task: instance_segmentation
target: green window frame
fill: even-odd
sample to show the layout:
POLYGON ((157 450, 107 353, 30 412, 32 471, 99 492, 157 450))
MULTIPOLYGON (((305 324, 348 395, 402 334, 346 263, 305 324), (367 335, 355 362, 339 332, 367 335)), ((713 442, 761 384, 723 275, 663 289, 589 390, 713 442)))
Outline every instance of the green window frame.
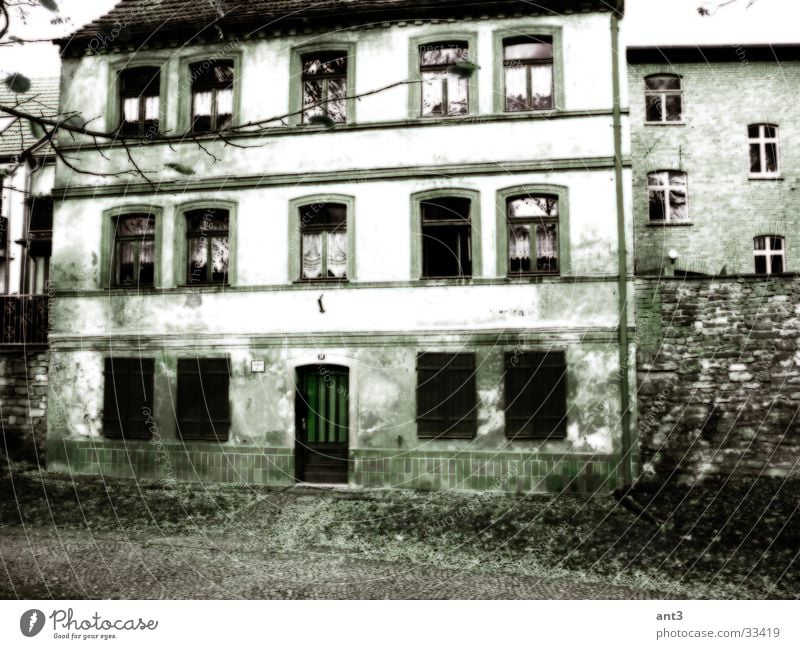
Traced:
MULTIPOLYGON (((229 201, 213 200, 199 200, 177 206, 174 220, 173 245, 174 254, 172 270, 175 281, 181 286, 204 287, 219 287, 236 286, 237 280, 237 249, 238 223, 237 204, 229 201), (189 219, 191 214, 205 211, 214 212, 228 212, 228 227, 227 231, 228 247, 228 262, 227 273, 225 281, 209 281, 209 276, 211 272, 211 263, 206 266, 206 277, 191 282, 190 257, 190 249, 189 242, 196 237, 202 237, 202 232, 190 232, 189 219)), ((213 233, 209 231, 207 235, 210 239, 221 233, 213 233)), ((207 250, 211 255, 211 246, 207 246, 207 250)))
MULTIPOLYGON (((164 226, 163 211, 160 207, 146 204, 133 204, 114 207, 104 211, 102 215, 101 238, 101 251, 98 281, 100 289, 112 289, 117 290, 132 289, 136 290, 158 288, 162 287, 161 261, 163 253, 163 236, 164 226), (148 217, 154 220, 154 232, 146 237, 152 237, 154 244, 153 261, 154 265, 152 283, 127 285, 117 282, 116 265, 116 257, 118 224, 120 219, 125 219, 131 217, 148 217)), ((142 236, 136 236, 131 239, 144 240, 142 236)))
MULTIPOLYGON (((414 193, 411 197, 411 279, 431 281, 453 279, 461 281, 483 276, 481 244, 481 216, 480 193, 476 190, 471 190, 460 188, 442 188, 414 193), (471 268, 468 274, 449 276, 425 276, 425 261, 426 233, 427 228, 448 227, 447 219, 443 220, 436 219, 433 223, 427 224, 424 220, 424 209, 426 204, 436 204, 442 199, 462 199, 469 200, 469 247, 467 252, 471 268)), ((454 253, 464 255, 465 251, 454 251, 454 253)), ((454 217, 452 225, 457 225, 458 221, 454 217)), ((436 241, 436 238, 428 241, 436 241)))
POLYGON ((111 58, 108 69, 109 78, 108 85, 108 96, 106 104, 106 129, 110 132, 118 132, 120 136, 150 139, 161 133, 168 132, 170 128, 167 109, 168 68, 166 58, 157 57, 124 55, 111 58), (125 71, 130 71, 139 68, 159 68, 158 91, 159 100, 157 126, 155 132, 145 131, 141 124, 136 133, 126 134, 123 130, 123 86, 121 76, 125 71))
MULTIPOLYGON (((178 107, 178 130, 197 135, 212 134, 241 122, 242 53, 237 50, 228 50, 218 51, 183 57, 179 61, 179 73, 181 93, 177 99, 178 107), (196 87, 195 81, 196 77, 193 68, 200 66, 210 66, 224 62, 231 63, 233 70, 233 76, 230 86, 232 90, 232 113, 229 121, 220 129, 219 125, 212 123, 210 130, 202 131, 194 131, 194 91, 196 87)), ((214 92, 214 85, 217 91, 226 84, 220 82, 215 84, 210 82, 199 84, 214 92)), ((212 98, 212 107, 216 104, 216 100, 212 98)))
MULTIPOLYGON (((355 42, 331 40, 312 43, 299 47, 292 48, 290 55, 290 75, 289 116, 287 121, 293 126, 306 125, 304 106, 304 58, 314 55, 329 55, 333 52, 339 53, 346 58, 345 109, 345 119, 343 123, 352 124, 356 122, 356 65, 357 47, 355 42)), ((328 75, 319 76, 325 87, 329 87, 329 80, 328 75)))
MULTIPOLYGON (((511 278, 533 278, 543 276, 563 276, 571 273, 569 211, 568 188, 564 186, 545 184, 524 184, 497 190, 496 202, 497 277, 511 278), (558 213, 556 218, 546 218, 541 220, 542 224, 557 222, 557 271, 545 271, 531 270, 527 272, 512 268, 510 259, 509 240, 512 235, 511 229, 517 219, 509 219, 509 201, 518 198, 533 198, 536 197, 547 197, 557 200, 558 213)), ((519 219, 519 223, 540 221, 535 217, 526 217, 519 219)))
POLYGON ((466 46, 468 53, 467 61, 474 63, 478 61, 478 41, 476 33, 467 31, 459 32, 448 31, 433 33, 429 35, 414 37, 409 40, 408 105, 408 115, 410 119, 433 119, 440 118, 455 119, 477 114, 479 109, 479 87, 478 83, 479 73, 477 69, 466 78, 467 88, 467 112, 453 115, 442 114, 424 116, 422 111, 423 83, 421 53, 426 48, 440 48, 450 45, 462 47, 466 46))
POLYGON ((115 287, 130 287, 153 288, 155 279, 155 241, 156 219, 151 213, 135 214, 129 213, 115 218, 115 229, 112 265, 113 275, 113 283, 115 287), (131 266, 130 274, 124 271, 124 266, 131 266), (129 274, 131 279, 126 279, 129 274))
MULTIPOLYGON (((292 199, 289 203, 289 234, 288 276, 290 282, 312 283, 321 282, 346 282, 354 280, 356 276, 355 219, 355 198, 349 195, 335 194, 317 194, 292 199), (344 277, 327 277, 328 266, 326 256, 328 238, 325 233, 334 231, 328 224, 316 225, 311 220, 303 216, 316 213, 322 206, 336 205, 344 208, 346 216, 344 226, 346 234, 346 256, 344 277), (321 277, 303 278, 303 233, 321 233, 321 277)), ((341 225, 337 230, 341 233, 341 225)))
MULTIPOLYGON (((564 83, 564 69, 562 27, 537 24, 533 23, 509 29, 496 30, 493 34, 494 78, 493 88, 494 106, 494 113, 547 113, 565 109, 564 83), (535 41, 548 41, 552 43, 552 62, 553 104, 551 108, 537 108, 531 107, 525 110, 508 110, 506 92, 506 71, 505 48, 506 44, 518 43, 527 39, 535 41)), ((533 65, 533 61, 524 63, 533 65)), ((532 74, 528 71, 528 77, 532 74)))

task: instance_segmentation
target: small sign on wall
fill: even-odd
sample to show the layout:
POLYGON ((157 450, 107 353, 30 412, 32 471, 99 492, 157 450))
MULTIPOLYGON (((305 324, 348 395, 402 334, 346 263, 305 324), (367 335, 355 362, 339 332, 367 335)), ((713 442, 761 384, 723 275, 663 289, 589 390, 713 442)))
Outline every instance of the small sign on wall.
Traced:
POLYGON ((261 360, 251 360, 251 373, 265 373, 265 361, 261 360))

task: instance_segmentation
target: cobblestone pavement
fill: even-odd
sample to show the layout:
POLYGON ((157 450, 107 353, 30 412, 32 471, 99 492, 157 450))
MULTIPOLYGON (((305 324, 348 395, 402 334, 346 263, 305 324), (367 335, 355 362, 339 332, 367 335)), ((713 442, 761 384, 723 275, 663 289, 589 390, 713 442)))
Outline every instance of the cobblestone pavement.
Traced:
POLYGON ((475 570, 433 568, 409 564, 359 559, 358 555, 331 551, 307 552, 286 551, 265 546, 251 535, 209 535, 153 536, 118 533, 9 527, 0 529, 0 597, 75 599, 93 598, 148 599, 314 599, 644 599, 659 598, 659 594, 612 586, 601 586, 499 574, 488 574, 475 570))

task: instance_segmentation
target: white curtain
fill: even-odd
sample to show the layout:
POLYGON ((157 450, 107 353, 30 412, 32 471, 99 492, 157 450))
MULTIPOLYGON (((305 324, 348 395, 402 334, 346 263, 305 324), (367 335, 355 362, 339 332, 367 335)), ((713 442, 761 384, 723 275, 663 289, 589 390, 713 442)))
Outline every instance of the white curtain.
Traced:
POLYGON ((531 255, 530 226, 524 225, 510 227, 509 240, 509 259, 516 260, 530 259, 531 255))
POLYGON ((137 122, 139 119, 139 97, 124 98, 123 109, 124 121, 129 122, 137 122))
POLYGON ((159 111, 160 101, 158 96, 151 97, 145 97, 145 120, 159 120, 159 111))
POLYGON ((193 110, 194 116, 210 116, 212 111, 212 91, 205 91, 203 92, 198 92, 194 94, 194 103, 193 110))
POLYGON ((322 260, 321 253, 321 234, 303 234, 303 239, 302 243, 303 249, 303 267, 302 276, 309 279, 320 277, 322 260))
POLYGON ((346 232, 328 232, 328 256, 327 263, 329 274, 338 278, 344 278, 346 275, 347 249, 347 237, 346 232))

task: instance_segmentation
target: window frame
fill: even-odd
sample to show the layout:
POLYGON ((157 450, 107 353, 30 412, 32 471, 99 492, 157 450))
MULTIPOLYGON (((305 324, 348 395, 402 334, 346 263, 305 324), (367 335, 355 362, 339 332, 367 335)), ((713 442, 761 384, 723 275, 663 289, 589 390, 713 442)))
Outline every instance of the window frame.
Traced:
POLYGON ((482 260, 482 245, 483 239, 481 225, 481 204, 479 191, 461 188, 438 188, 414 193, 411 197, 411 225, 410 229, 411 237, 411 279, 427 283, 444 282, 466 282, 484 276, 482 260), (472 271, 470 276, 454 277, 423 277, 423 249, 424 243, 422 223, 422 202, 433 199, 450 197, 470 199, 470 214, 472 271))
POLYGON ((504 430, 506 438, 512 441, 548 440, 561 440, 567 437, 569 418, 569 366, 566 350, 560 349, 554 350, 550 349, 546 351, 528 350, 505 351, 503 361, 503 394, 504 430), (526 420, 531 428, 530 432, 519 434, 512 434, 512 428, 509 421, 509 412, 513 402, 521 398, 528 402, 526 392, 522 391, 511 401, 510 397, 509 372, 521 372, 525 370, 533 370, 525 385, 525 389, 530 385, 536 371, 543 367, 548 368, 559 368, 563 370, 558 378, 557 383, 550 388, 546 398, 550 397, 556 389, 562 390, 563 394, 559 395, 563 400, 563 416, 559 422, 559 431, 545 434, 540 434, 535 431, 536 414, 540 411, 544 403, 544 399, 526 420), (519 359, 528 364, 521 365, 519 359))
POLYGON ((408 118, 415 120, 454 120, 468 118, 479 114, 479 84, 480 70, 476 69, 474 73, 467 78, 467 113, 458 115, 422 115, 422 76, 421 71, 420 48, 427 45, 438 45, 460 43, 466 43, 469 53, 468 61, 475 63, 479 62, 478 39, 477 33, 473 31, 444 31, 416 37, 409 39, 408 104, 408 118))
POLYGON ((175 211, 173 238, 173 285, 183 288, 204 289, 223 289, 237 285, 238 277, 237 243, 238 239, 238 205, 234 202, 222 200, 197 200, 177 205, 175 211), (227 283, 188 283, 189 274, 188 217, 189 212, 208 209, 228 210, 228 224, 229 258, 227 278, 227 283))
MULTIPOLYGON (((169 123, 166 98, 168 85, 168 61, 166 57, 139 56, 121 55, 110 59, 108 66, 108 86, 109 92, 106 107, 106 131, 117 133, 121 130, 123 111, 121 101, 120 74, 123 70, 141 67, 158 67, 160 71, 159 100, 159 133, 168 132, 171 127, 171 123, 169 123)), ((133 139, 143 136, 120 136, 133 139)))
MULTIPOLYGON (((232 414, 231 401, 231 380, 233 376, 233 365, 230 358, 226 356, 191 356, 177 358, 176 378, 175 422, 177 439, 186 442, 197 442, 224 443, 229 441, 231 437, 232 414), (225 405, 225 417, 208 417, 213 432, 206 434, 188 434, 184 432, 188 423, 185 411, 186 402, 185 383, 182 387, 181 377, 189 375, 199 377, 201 390, 205 391, 202 368, 203 364, 218 364, 225 363, 227 371, 223 372, 216 369, 207 373, 226 376, 227 397, 224 401, 225 405), (214 425, 215 420, 224 424, 224 434, 219 434, 214 425), (196 371, 185 371, 187 367, 196 368, 196 371)), ((207 399, 203 398, 203 410, 206 415, 210 415, 207 399)), ((204 422, 201 418, 198 422, 202 428, 204 422)))
POLYGON ((512 115, 518 114, 529 115, 546 115, 565 110, 566 103, 564 79, 563 29, 559 26, 533 22, 509 28, 500 29, 493 31, 493 60, 494 64, 493 77, 493 109, 495 114, 512 115), (552 39, 553 53, 553 107, 549 109, 533 109, 517 111, 506 111, 504 41, 511 39, 530 37, 542 37, 543 35, 552 39))
POLYGON ((750 179, 773 179, 781 177, 782 169, 782 154, 780 140, 780 128, 778 124, 767 122, 758 122, 748 124, 748 138, 747 136, 748 146, 747 154, 748 162, 748 173, 750 179), (775 143, 776 159, 776 170, 773 172, 763 171, 766 167, 766 154, 767 144, 775 143), (759 145, 759 150, 760 162, 763 170, 758 172, 753 172, 750 168, 749 162, 750 158, 750 148, 754 145, 759 145), (771 138, 766 137, 764 128, 773 128, 775 131, 775 136, 771 138), (749 135, 749 130, 754 127, 758 127, 759 131, 759 135, 754 138, 749 135))
POLYGON ((548 112, 553 110, 555 105, 555 60, 552 37, 547 35, 510 37, 503 39, 503 79, 504 113, 512 113, 548 112), (539 59, 519 59, 520 67, 525 67, 526 73, 526 108, 520 109, 510 109, 508 105, 508 88, 506 70, 510 67, 507 63, 505 52, 506 47, 523 43, 525 39, 538 39, 541 43, 545 39, 549 39, 551 47, 551 57, 539 59), (551 106, 546 108, 533 108, 533 84, 532 69, 534 65, 545 65, 549 64, 551 75, 551 86, 550 91, 551 106))
POLYGON ((289 201, 288 266, 288 278, 289 282, 301 284, 327 283, 347 283, 356 279, 355 200, 355 196, 340 194, 314 194, 294 198, 289 201), (346 209, 346 226, 347 245, 346 278, 302 278, 302 243, 301 220, 300 212, 302 208, 322 203, 334 203, 343 204, 346 209))
POLYGON ((496 193, 496 277, 519 281, 537 281, 541 278, 552 278, 563 277, 571 274, 570 243, 569 190, 566 186, 550 184, 524 184, 499 189, 496 193), (508 230, 507 205, 509 200, 517 197, 536 196, 545 195, 556 197, 558 201, 558 239, 559 269, 557 273, 550 272, 510 273, 508 253, 508 230))
POLYGON ((150 212, 136 213, 127 212, 114 218, 113 245, 110 270, 113 288, 155 288, 155 277, 156 257, 155 253, 156 243, 156 233, 157 225, 154 213, 150 212), (129 242, 134 243, 134 274, 137 278, 141 272, 141 254, 142 244, 149 241, 153 241, 153 284, 142 284, 137 282, 133 285, 122 284, 119 279, 118 258, 118 248, 120 243, 129 242), (152 234, 144 235, 119 235, 119 222, 131 218, 148 218, 153 220, 152 234))
POLYGON ((658 169, 656 170, 648 171, 646 180, 647 220, 647 224, 666 225, 678 225, 691 224, 691 217, 689 195, 689 191, 688 172, 681 169, 658 169), (685 205, 686 219, 669 219, 671 201, 669 192, 678 187, 684 191, 686 200, 685 205), (665 218, 662 220, 650 218, 650 199, 651 191, 663 191, 665 194, 665 218), (655 174, 667 174, 667 183, 663 185, 651 185, 650 176, 655 174), (669 175, 675 173, 684 175, 686 181, 683 186, 670 184, 669 175))
POLYGON ((99 288, 106 290, 123 291, 148 291, 162 287, 162 280, 163 276, 161 267, 164 227, 163 211, 161 207, 145 204, 133 204, 114 207, 104 211, 102 215, 101 238, 102 245, 98 278, 99 288), (151 215, 155 220, 154 247, 154 279, 153 286, 116 286, 114 266, 116 222, 118 218, 137 215, 151 215))
POLYGON ((761 276, 781 275, 787 273, 786 258, 786 237, 778 234, 767 234, 763 235, 757 235, 753 237, 754 274, 761 276), (766 260, 766 273, 759 273, 755 267, 755 260, 759 257, 764 257, 766 260), (782 271, 776 273, 772 271, 772 258, 777 256, 781 258, 782 271), (772 239, 776 239, 781 241, 781 249, 772 249, 772 239), (765 248, 761 250, 756 249, 756 242, 761 239, 765 240, 765 248))
POLYGON ((342 123, 337 123, 338 127, 357 123, 356 81, 356 66, 357 44, 354 40, 334 40, 314 42, 302 46, 292 47, 290 54, 290 77, 289 114, 287 121, 292 126, 311 128, 320 126, 303 121, 303 108, 304 89, 303 78, 303 69, 302 58, 310 54, 343 51, 347 56, 346 82, 346 120, 342 123))
MULTIPOLYGON (((151 358, 131 357, 117 357, 112 356, 104 358, 104 370, 102 432, 104 438, 131 441, 148 441, 153 437, 152 432, 149 428, 144 410, 153 411, 155 376, 155 359, 151 358), (144 398, 139 405, 141 429, 137 433, 125 435, 123 431, 124 424, 120 416, 120 395, 131 397, 136 394, 136 388, 137 376, 144 382, 144 398), (110 396, 110 391, 113 396, 113 404, 117 417, 109 416, 110 396), (126 382, 117 390, 117 377, 125 377, 126 382), (112 422, 119 425, 119 432, 112 430, 112 422), (140 372, 130 370, 139 368, 140 372), (119 368, 114 367, 119 364, 119 368)), ((136 399, 126 406, 126 410, 133 410, 137 404, 136 399)), ((128 417, 124 421, 129 424, 136 419, 128 417)))
POLYGON ((685 114, 686 110, 684 89, 683 84, 683 76, 673 72, 656 72, 643 76, 645 105, 644 110, 644 124, 658 126, 667 125, 680 125, 685 124, 685 114), (663 90, 656 90, 647 88, 647 80, 656 77, 668 77, 678 79, 680 85, 679 89, 663 90), (667 95, 676 95, 680 97, 681 107, 680 116, 680 120, 667 120, 666 101, 667 95), (647 120, 647 110, 648 100, 652 97, 660 97, 661 110, 662 120, 647 120))
POLYGON ((212 208, 200 208, 192 210, 184 211, 183 216, 186 221, 187 254, 186 259, 186 282, 188 286, 226 286, 229 282, 229 272, 224 273, 224 280, 218 281, 213 280, 213 246, 212 241, 216 239, 223 239, 227 241, 229 254, 228 267, 230 267, 231 248, 230 243, 230 213, 224 208, 214 207, 212 208), (212 230, 206 231, 201 228, 196 231, 191 230, 188 224, 189 220, 195 215, 210 210, 225 212, 227 219, 227 230, 212 230), (205 239, 209 242, 206 252, 206 277, 199 281, 192 281, 192 261, 190 257, 191 248, 190 242, 195 239, 205 239))
POLYGON ((233 105, 232 124, 239 124, 241 119, 242 59, 242 54, 240 50, 215 51, 181 57, 179 61, 180 71, 180 88, 188 88, 188 92, 181 92, 178 101, 179 114, 178 119, 178 129, 194 137, 213 136, 221 131, 217 130, 196 133, 192 130, 193 122, 193 88, 191 70, 191 66, 207 61, 224 60, 232 60, 234 69, 233 90, 233 105))
MULTIPOLYGON (((477 391, 477 354, 473 352, 452 352, 424 351, 416 353, 415 366, 416 381, 415 386, 415 419, 417 439, 448 440, 464 439, 468 440, 474 439, 477 435, 478 411, 480 403, 477 391), (422 372, 434 372, 434 377, 443 377, 445 382, 459 379, 448 379, 445 373, 449 370, 455 372, 470 371, 469 376, 466 381, 461 383, 459 387, 467 391, 472 402, 468 418, 463 418, 455 422, 444 422, 443 427, 449 423, 450 429, 459 422, 466 421, 470 428, 469 432, 446 430, 442 432, 423 430, 423 422, 430 420, 431 408, 425 413, 421 413, 423 399, 419 396, 429 379, 424 384, 421 379, 422 372), (432 367, 421 366, 421 360, 439 356, 450 357, 451 361, 442 366, 432 367), (451 365, 460 357, 465 367, 458 365, 451 365)), ((436 408, 442 408, 445 401, 439 401, 436 408)))

